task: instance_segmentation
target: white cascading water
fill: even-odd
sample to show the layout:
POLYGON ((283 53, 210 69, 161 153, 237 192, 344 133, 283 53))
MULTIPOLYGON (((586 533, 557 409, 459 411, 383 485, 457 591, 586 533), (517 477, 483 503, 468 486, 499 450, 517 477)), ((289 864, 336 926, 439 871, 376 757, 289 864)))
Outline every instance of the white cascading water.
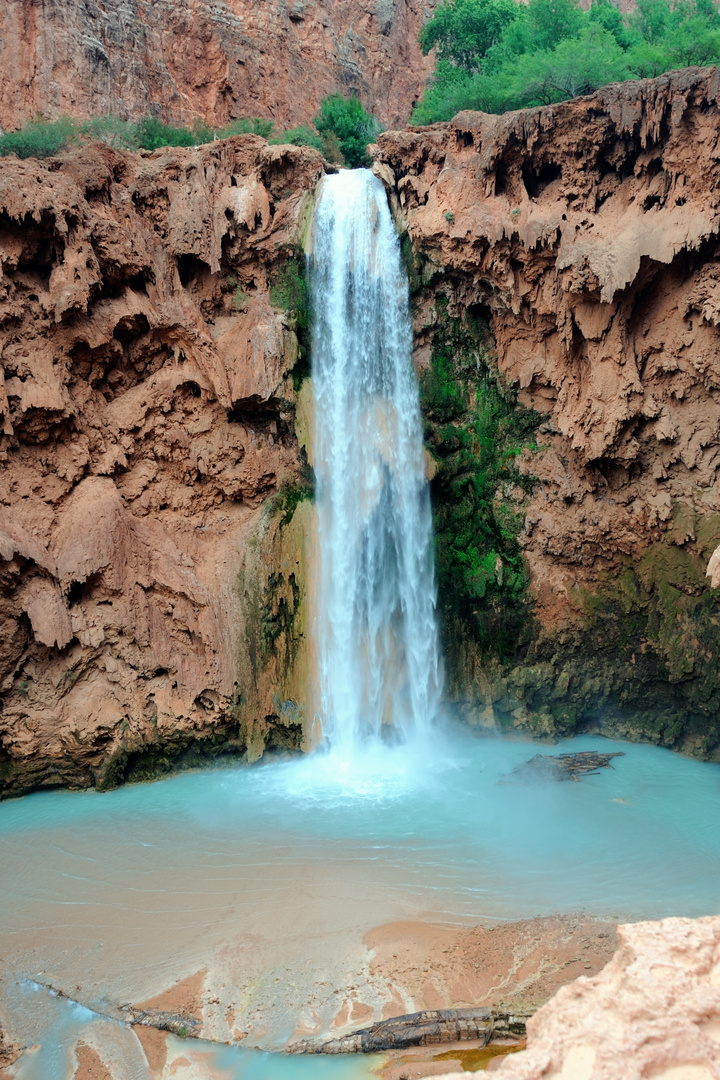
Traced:
POLYGON ((319 574, 316 631, 319 669, 320 707, 325 742, 341 759, 348 760, 374 740, 411 742, 427 734, 439 702, 440 680, 435 605, 431 512, 425 475, 418 384, 412 364, 408 287, 397 236, 381 182, 368 170, 341 171, 325 179, 314 214, 309 272, 313 310, 312 366, 315 412, 314 460, 319 534, 319 574))

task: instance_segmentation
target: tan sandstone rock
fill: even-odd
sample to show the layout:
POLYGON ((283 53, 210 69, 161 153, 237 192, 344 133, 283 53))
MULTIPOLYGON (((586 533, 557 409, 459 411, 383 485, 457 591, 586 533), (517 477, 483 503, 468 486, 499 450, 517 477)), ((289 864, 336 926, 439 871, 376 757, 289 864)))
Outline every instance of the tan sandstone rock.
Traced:
MULTIPOLYGON (((694 920, 678 918, 619 927, 620 947, 610 963, 596 977, 582 977, 564 988, 528 1022, 528 1049, 503 1060, 495 1069, 506 1080, 714 1080, 720 1079, 720 916, 694 920)), ((447 1076, 442 1080, 460 1080, 466 1073, 447 1076)))

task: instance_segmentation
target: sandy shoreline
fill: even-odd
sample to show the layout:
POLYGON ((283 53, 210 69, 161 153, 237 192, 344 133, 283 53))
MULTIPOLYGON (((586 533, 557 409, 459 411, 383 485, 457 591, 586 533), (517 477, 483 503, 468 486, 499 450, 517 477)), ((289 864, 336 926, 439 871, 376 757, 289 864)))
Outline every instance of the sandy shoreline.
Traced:
MULTIPOLYGON (((504 1004, 534 1008, 550 998, 559 987, 582 975, 594 974, 603 968, 617 947, 616 927, 612 922, 577 914, 541 917, 486 926, 460 927, 420 921, 399 921, 378 926, 365 935, 363 943, 369 957, 364 976, 351 985, 333 988, 337 1006, 328 1035, 333 1036, 394 1015, 425 1009, 504 1004), (378 1015, 379 988, 384 986, 386 999, 378 1015)), ((387 1053, 381 1068, 382 1080, 413 1080, 450 1071, 485 1066, 492 1072, 494 1055, 515 1050, 523 1044, 510 1041, 481 1056, 479 1043, 434 1046, 387 1053)), ((200 1036, 209 1036, 205 1022, 208 1012, 217 1008, 211 973, 205 968, 150 999, 135 1003, 136 1007, 195 1018, 201 1022, 200 1036)), ((152 1080, 156 1080, 179 1063, 177 1040, 156 1029, 135 1027, 134 1031, 142 1046, 152 1080)), ((81 1049, 73 1080, 113 1080, 112 1073, 98 1052, 81 1049)), ((187 1038, 181 1056, 189 1062, 202 1054, 202 1044, 187 1038)), ((228 1009, 228 1020, 241 1036, 242 1013, 228 1009)))

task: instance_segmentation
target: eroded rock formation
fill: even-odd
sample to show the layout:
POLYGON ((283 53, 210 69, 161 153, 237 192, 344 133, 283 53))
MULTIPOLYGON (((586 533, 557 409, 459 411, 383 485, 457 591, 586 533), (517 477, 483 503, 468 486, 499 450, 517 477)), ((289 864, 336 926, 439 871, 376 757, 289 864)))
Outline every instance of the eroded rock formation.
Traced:
MULTIPOLYGON (((313 516, 304 445, 311 439, 302 243, 323 161, 316 153, 248 136, 195 149, 129 155, 96 145, 44 163, 5 160, 0 167, 1 352, 0 598, 0 767, 5 791, 46 783, 105 784, 167 766, 169 755, 233 749, 255 759, 267 746, 308 746, 312 663, 306 634, 313 516)), ((499 370, 536 426, 507 456, 521 465, 502 474, 493 499, 522 546, 532 602, 511 653, 499 656, 461 628, 449 642, 449 692, 471 721, 555 734, 591 727, 717 756, 720 743, 720 686, 717 679, 720 389, 718 280, 720 77, 698 70, 605 89, 591 98, 502 117, 462 114, 449 124, 382 135, 375 165, 391 192, 411 267, 419 368, 425 371, 443 334, 446 362, 470 324, 487 327, 484 348, 460 357, 467 384, 477 363, 499 370)), ((501 602, 510 573, 494 555, 489 572, 501 602)), ((483 458, 469 425, 462 434, 468 454, 483 458)), ((463 401, 479 402, 477 386, 463 401)))
POLYGON ((257 115, 274 119, 281 128, 310 122, 323 95, 354 90, 385 124, 403 124, 433 65, 421 55, 416 36, 437 0, 265 0, 230 0, 221 6, 201 0, 185 0, 181 3, 153 0, 101 0, 92 3, 27 0, 9 0, 0 11, 0 62, 4 75, 0 89, 0 126, 6 130, 20 126, 37 115, 53 117, 64 114, 80 118, 112 112, 126 118, 152 113, 167 121, 190 123, 199 117, 212 124, 222 124, 233 118, 257 115))
MULTIPOLYGON (((518 492, 525 522, 521 538, 540 627, 515 673, 487 674, 476 653, 458 659, 454 693, 485 719, 530 725, 550 733, 589 723, 710 753, 720 745, 720 686, 717 681, 718 593, 717 557, 707 566, 720 538, 720 288, 717 262, 720 227, 720 76, 715 70, 691 69, 649 81, 611 85, 589 98, 497 117, 462 112, 450 123, 381 135, 375 168, 392 193, 399 219, 421 261, 416 270, 416 324, 419 366, 426 364, 440 298, 446 298, 451 317, 474 313, 492 328, 500 374, 519 391, 519 402, 547 417, 534 446, 524 449, 522 470, 539 478, 528 504, 518 492)), ((512 504, 513 492, 496 492, 512 504)))
MULTIPOLYGON (((559 990, 555 997, 528 1021, 528 1050, 505 1058, 496 1068, 499 1076, 508 1080, 634 1080, 639 1077, 655 1080, 717 1080, 720 1076, 720 917, 693 920, 676 918, 618 927, 620 946, 612 961, 595 977, 582 977, 559 990)), ((438 1080, 457 1080, 468 1075, 456 1073, 438 1080)))
POLYGON ((292 373, 300 354, 292 293, 303 286, 295 257, 324 165, 318 153, 295 147, 271 147, 253 135, 195 150, 128 155, 97 145, 48 163, 4 161, 0 167, 0 428, 0 633, 0 777, 7 792, 50 783, 113 784, 141 761, 163 768, 164 757, 199 744, 259 755, 267 741, 299 745, 297 718, 277 696, 298 649, 289 642, 303 582, 282 542, 283 521, 290 522, 299 496, 266 502, 283 484, 288 491, 300 475, 300 453, 291 427, 295 394, 292 373), (289 653, 263 683, 264 642, 289 653), (250 548, 262 552, 251 588, 237 577, 250 548), (239 688, 252 646, 259 639, 251 677, 239 688))

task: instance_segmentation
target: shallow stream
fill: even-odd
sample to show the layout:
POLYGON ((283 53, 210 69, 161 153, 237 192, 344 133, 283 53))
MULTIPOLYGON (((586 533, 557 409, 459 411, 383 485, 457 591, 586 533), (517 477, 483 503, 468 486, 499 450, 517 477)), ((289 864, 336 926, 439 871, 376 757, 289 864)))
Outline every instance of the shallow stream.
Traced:
MULTIPOLYGON (((207 1009, 207 1032, 217 1039, 233 1038, 226 1015, 230 1000, 249 1043, 265 1049, 281 1046, 312 1015, 327 1031, 338 1004, 332 992, 368 970, 363 935, 374 926, 402 918, 462 923, 575 911, 630 918, 712 914, 720 909, 720 769, 658 748, 584 737, 544 750, 535 743, 456 732, 435 745, 379 753, 346 763, 329 754, 247 768, 190 773, 105 793, 42 792, 0 805, 0 1003, 3 1025, 15 1041, 41 1049, 23 1060, 20 1079, 64 1077, 79 1028, 114 1028, 118 1047, 131 1036, 123 1028, 34 988, 27 978, 54 985, 91 1008, 144 1000, 200 969, 206 971, 218 1005, 207 1009), (576 782, 519 784, 507 782, 507 773, 534 754, 584 750, 623 751, 611 768, 576 782)), ((369 1075, 370 1061, 289 1059, 207 1047, 201 1053, 217 1056, 214 1070, 186 1074, 280 1080, 326 1075, 329 1079, 369 1075)), ((117 1080, 146 1076, 138 1049, 135 1065, 127 1055, 117 1080)))

